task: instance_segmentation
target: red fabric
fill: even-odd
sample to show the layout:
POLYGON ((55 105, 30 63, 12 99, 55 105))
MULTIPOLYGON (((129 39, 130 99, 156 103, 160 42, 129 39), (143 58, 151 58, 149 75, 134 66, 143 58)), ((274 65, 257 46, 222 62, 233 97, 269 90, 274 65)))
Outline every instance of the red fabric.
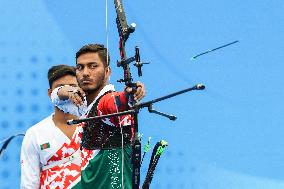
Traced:
MULTIPOLYGON (((113 93, 109 93, 103 96, 99 102, 98 107, 98 115, 103 115, 120 112, 125 111, 128 109, 128 104, 125 92, 111 92, 113 93), (120 102, 121 103, 119 107, 116 107, 115 101, 115 97, 118 96, 119 96, 120 102)), ((113 125, 118 126, 119 126, 133 125, 134 121, 132 115, 126 114, 128 115, 117 116, 109 118, 109 120, 113 125)), ((106 121, 108 119, 103 119, 103 121, 106 121)), ((133 135, 133 130, 132 133, 133 135)))

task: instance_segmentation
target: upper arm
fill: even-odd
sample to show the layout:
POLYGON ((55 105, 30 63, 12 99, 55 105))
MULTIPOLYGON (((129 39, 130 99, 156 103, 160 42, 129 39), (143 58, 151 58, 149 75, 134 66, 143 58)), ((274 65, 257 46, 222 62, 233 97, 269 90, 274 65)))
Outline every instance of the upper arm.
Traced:
MULTIPOLYGON (((124 92, 114 92, 106 95, 102 98, 98 106, 98 115, 103 115, 115 113, 124 111, 128 110, 129 106, 128 105, 126 96, 124 92)), ((121 124, 122 126, 129 125, 130 125, 132 121, 131 115, 127 114, 129 115, 125 115, 112 117, 108 120, 104 119, 103 121, 109 123, 108 121, 109 121, 113 124, 118 126, 121 124)))
POLYGON ((124 111, 128 109, 128 107, 126 97, 124 92, 111 92, 113 93, 106 94, 100 101, 98 105, 98 109, 104 114, 109 114, 124 111))

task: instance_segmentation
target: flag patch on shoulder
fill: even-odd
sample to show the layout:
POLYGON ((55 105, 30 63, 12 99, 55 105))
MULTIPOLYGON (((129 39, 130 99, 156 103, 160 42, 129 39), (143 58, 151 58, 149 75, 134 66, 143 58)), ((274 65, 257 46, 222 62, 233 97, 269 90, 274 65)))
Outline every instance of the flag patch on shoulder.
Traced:
POLYGON ((40 149, 43 150, 49 148, 50 148, 50 143, 48 142, 40 145, 40 149))

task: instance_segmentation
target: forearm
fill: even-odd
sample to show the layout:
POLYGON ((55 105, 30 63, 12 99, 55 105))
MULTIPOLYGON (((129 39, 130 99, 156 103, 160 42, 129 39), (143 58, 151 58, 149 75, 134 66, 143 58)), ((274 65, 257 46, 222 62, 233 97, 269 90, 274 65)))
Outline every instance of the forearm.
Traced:
POLYGON ((65 96, 63 92, 62 94, 59 90, 65 86, 63 86, 54 89, 51 94, 51 100, 54 106, 55 106, 65 113, 71 114, 76 116, 79 117, 85 114, 85 110, 87 109, 87 103, 85 99, 85 97, 82 104, 78 106, 73 103, 74 102, 70 100, 68 96, 66 100, 61 100, 66 98, 66 94, 65 96))

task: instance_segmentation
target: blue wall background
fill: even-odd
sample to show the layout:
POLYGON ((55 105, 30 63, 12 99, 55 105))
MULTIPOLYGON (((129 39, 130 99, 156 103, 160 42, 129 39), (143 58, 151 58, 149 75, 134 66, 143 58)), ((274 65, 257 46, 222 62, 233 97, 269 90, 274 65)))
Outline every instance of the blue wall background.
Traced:
MULTIPOLYGON (((155 105, 157 109, 178 115, 177 121, 172 122, 142 110, 140 118, 140 129, 143 134, 145 143, 148 136, 152 136, 153 143, 163 138, 169 142, 169 146, 161 159, 154 177, 152 188, 195 189, 280 189, 284 188, 283 114, 284 106, 283 100, 284 92, 283 86, 284 32, 284 17, 283 12, 284 4, 283 0, 258 1, 192 0, 144 1, 123 0, 129 24, 136 21, 137 29, 127 43, 128 55, 133 55, 135 44, 141 47, 141 58, 152 63, 144 67, 144 77, 135 79, 145 82, 147 89, 147 100, 181 89, 189 87, 200 82, 206 85, 206 91, 195 91, 155 105), (191 57, 198 53, 238 39, 239 43, 191 61, 191 57)), ((46 77, 48 68, 57 64, 65 64, 74 65, 74 53, 85 43, 106 43, 105 13, 105 1, 72 1, 38 0, 14 1, 0 0, 0 77, 1 81, 0 96, 0 141, 16 133, 22 132, 50 114, 53 110, 47 95, 48 86, 46 77)), ((20 165, 19 158, 21 139, 16 139, 10 146, 4 155, 0 159, 0 189, 19 189, 20 165)), ((109 47, 111 55, 113 72, 111 79, 120 90, 123 86, 115 82, 123 72, 114 65, 118 56, 118 38, 115 22, 115 13, 113 1, 108 1, 108 21, 109 47)), ((143 181, 148 164, 142 166, 142 179, 143 181)))

